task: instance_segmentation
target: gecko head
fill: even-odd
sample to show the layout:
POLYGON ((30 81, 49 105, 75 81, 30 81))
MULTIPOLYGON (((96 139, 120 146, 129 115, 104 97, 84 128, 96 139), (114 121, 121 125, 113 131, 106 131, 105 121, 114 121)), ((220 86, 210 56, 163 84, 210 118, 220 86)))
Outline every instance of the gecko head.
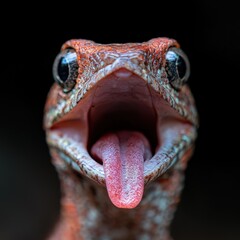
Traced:
POLYGON ((197 121, 197 114, 193 98, 189 88, 186 83, 190 72, 188 59, 175 40, 164 38, 158 38, 144 43, 116 44, 104 45, 85 40, 71 40, 64 44, 60 53, 55 60, 53 68, 53 74, 56 81, 49 92, 45 108, 44 127, 46 131, 47 142, 53 157, 67 164, 79 173, 107 188, 108 194, 113 204, 121 208, 133 208, 137 206, 142 198, 145 186, 158 178, 180 161, 185 161, 190 157, 192 147, 196 137, 197 121))

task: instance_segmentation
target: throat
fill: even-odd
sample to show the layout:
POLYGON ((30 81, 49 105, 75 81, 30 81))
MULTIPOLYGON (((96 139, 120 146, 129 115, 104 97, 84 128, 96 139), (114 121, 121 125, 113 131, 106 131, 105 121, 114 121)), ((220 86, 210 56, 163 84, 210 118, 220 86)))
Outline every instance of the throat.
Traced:
POLYGON ((178 170, 173 169, 171 173, 153 182, 145 188, 142 200, 136 208, 132 209, 123 209, 115 207, 110 200, 106 189, 90 180, 78 174, 62 162, 57 162, 55 158, 54 163, 58 170, 60 178, 62 193, 60 219, 50 239, 52 240, 59 239, 57 240, 67 239, 71 240, 78 239, 112 239, 116 240, 121 239, 146 239, 147 236, 150 239, 161 239, 165 240, 169 239, 168 227, 172 219, 182 186, 183 172, 178 170))

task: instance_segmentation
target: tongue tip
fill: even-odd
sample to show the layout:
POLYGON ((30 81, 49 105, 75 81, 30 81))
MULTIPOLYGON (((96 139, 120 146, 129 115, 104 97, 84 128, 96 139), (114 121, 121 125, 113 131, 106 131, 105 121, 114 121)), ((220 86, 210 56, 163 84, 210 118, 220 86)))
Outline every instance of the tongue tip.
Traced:
POLYGON ((110 189, 107 187, 109 197, 112 203, 118 208, 128 209, 132 209, 138 206, 142 199, 143 195, 144 185, 143 181, 140 182, 143 184, 138 185, 138 188, 132 189, 133 190, 127 193, 123 191, 124 192, 118 192, 110 191, 114 189, 110 189))
POLYGON ((136 207, 137 207, 140 202, 142 198, 138 199, 134 199, 130 200, 126 199, 122 200, 118 199, 113 199, 111 198, 112 203, 118 208, 128 209, 132 209, 136 207))

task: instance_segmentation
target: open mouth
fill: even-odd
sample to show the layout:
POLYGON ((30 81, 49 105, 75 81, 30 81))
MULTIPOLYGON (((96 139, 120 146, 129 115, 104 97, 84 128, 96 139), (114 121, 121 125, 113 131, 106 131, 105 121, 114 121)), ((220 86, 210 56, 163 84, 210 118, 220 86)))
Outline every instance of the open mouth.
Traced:
POLYGON ((161 95, 154 90, 144 79, 130 71, 122 68, 113 72, 94 84, 94 86, 76 106, 60 120, 53 125, 47 132, 48 141, 52 147, 53 151, 57 151, 59 155, 72 165, 72 167, 86 176, 96 181, 101 184, 106 184, 109 196, 114 205, 123 208, 131 208, 136 207, 141 200, 144 190, 144 185, 160 176, 165 172, 180 158, 186 153, 194 140, 195 130, 191 123, 179 115, 161 95))

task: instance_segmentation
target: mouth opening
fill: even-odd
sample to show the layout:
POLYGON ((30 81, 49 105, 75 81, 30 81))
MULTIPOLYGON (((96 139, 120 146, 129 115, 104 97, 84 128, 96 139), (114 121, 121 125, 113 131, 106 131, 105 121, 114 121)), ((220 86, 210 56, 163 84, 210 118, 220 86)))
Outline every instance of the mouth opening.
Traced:
POLYGON ((70 162, 73 167, 90 178, 106 186, 110 198, 114 205, 121 208, 135 208, 142 199, 145 184, 155 179, 170 167, 178 158, 183 149, 190 145, 192 137, 194 139, 194 130, 189 123, 183 120, 156 91, 151 88, 146 81, 132 72, 125 69, 119 69, 94 84, 94 86, 77 105, 74 109, 65 115, 62 120, 55 124, 51 127, 48 141, 54 146, 58 146, 62 151, 61 155, 66 161, 70 162))

